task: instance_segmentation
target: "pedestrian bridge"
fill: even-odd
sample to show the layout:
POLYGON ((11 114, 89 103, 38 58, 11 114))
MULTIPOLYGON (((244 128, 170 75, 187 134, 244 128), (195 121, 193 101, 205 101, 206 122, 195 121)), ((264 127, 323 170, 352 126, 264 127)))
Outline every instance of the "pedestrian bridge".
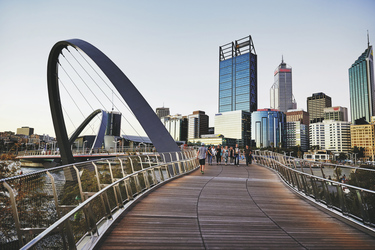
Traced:
MULTIPOLYGON (((273 249, 372 249, 375 244, 374 216, 374 191, 365 188, 365 179, 359 180, 362 175, 372 176, 375 171, 336 165, 311 163, 268 152, 255 152, 256 162, 247 167, 242 161, 240 166, 226 165, 218 165, 206 166, 205 175, 196 170, 197 164, 194 152, 176 153, 177 160, 166 164, 165 155, 143 155, 89 162, 85 165, 69 166, 70 171, 65 167, 49 171, 45 176, 51 179, 43 185, 52 185, 53 192, 41 196, 36 194, 43 188, 32 180, 41 180, 41 173, 15 180, 14 178, 3 181, 4 187, 8 186, 9 196, 17 206, 12 215, 16 217, 18 245, 24 249, 35 248, 77 249, 224 249, 258 248, 273 249), (62 186, 56 185, 57 180, 74 173, 77 175, 70 181, 65 181, 62 186), (33 193, 19 197, 22 191, 17 185, 33 188, 33 193), (336 181, 346 173, 348 182, 343 183, 336 181), (34 216, 26 216, 23 208, 32 211, 34 216), (49 199, 55 202, 42 204, 49 199), (44 217, 34 221, 38 218, 44 211, 44 217), (354 179, 358 186, 351 185, 354 179), (13 194, 9 190, 19 190, 13 194), (29 201, 31 205, 25 205, 29 201)), ((10 221, 11 213, 2 221, 10 221)))

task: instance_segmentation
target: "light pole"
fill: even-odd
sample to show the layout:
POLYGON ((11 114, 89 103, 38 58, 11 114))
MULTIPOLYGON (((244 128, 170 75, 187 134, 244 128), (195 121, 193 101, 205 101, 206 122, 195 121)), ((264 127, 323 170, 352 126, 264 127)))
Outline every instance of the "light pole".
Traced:
POLYGON ((83 154, 85 154, 85 143, 87 143, 87 140, 83 142, 83 154))
POLYGON ((354 165, 356 165, 356 155, 359 153, 353 153, 355 157, 355 161, 354 165))
POLYGON ((115 144, 115 155, 117 152, 117 141, 113 141, 115 144))

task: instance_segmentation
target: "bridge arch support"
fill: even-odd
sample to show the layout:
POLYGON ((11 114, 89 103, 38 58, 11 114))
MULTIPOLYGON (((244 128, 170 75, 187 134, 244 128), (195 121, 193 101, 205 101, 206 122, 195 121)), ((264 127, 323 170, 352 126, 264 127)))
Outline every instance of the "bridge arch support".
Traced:
POLYGON ((127 77, 104 53, 88 42, 78 39, 71 39, 58 42, 51 49, 48 60, 47 71, 47 75, 48 91, 50 107, 56 138, 58 142, 61 154, 62 163, 67 164, 74 163, 73 155, 70 146, 64 119, 60 98, 58 76, 58 62, 61 51, 69 46, 81 51, 87 55, 102 71, 112 83, 132 111, 150 139, 158 152, 178 152, 180 149, 155 113, 141 94, 127 77))

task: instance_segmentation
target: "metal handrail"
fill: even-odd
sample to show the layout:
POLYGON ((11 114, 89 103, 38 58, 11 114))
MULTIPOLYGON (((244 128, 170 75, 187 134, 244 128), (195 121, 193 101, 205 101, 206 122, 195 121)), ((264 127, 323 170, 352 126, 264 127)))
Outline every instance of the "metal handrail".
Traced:
MULTIPOLYGON (((328 208, 340 212, 343 216, 352 220, 363 226, 375 231, 375 191, 370 189, 349 184, 326 178, 323 168, 330 167, 335 170, 342 165, 323 163, 318 163, 322 176, 318 176, 311 173, 304 172, 304 167, 301 163, 301 170, 296 169, 296 163, 304 162, 312 173, 311 165, 316 163, 290 157, 273 152, 256 150, 253 155, 257 163, 263 166, 268 167, 276 171, 285 182, 296 191, 314 199, 318 203, 325 205, 328 208)), ((350 173, 356 174, 358 170, 368 171, 366 175, 375 175, 375 169, 370 169, 346 166, 348 168, 354 170, 350 173)))
MULTIPOLYGON (((170 179, 194 170, 198 165, 195 152, 186 151, 182 152, 167 153, 167 158, 172 160, 168 162, 163 161, 165 155, 140 155, 102 159, 76 164, 72 164, 26 174, 21 176, 12 177, 0 180, 0 188, 4 186, 10 195, 12 212, 16 222, 17 236, 19 243, 17 249, 23 246, 23 250, 41 243, 44 248, 47 240, 50 247, 58 245, 64 249, 74 249, 86 244, 95 244, 114 219, 118 217, 130 204, 144 193, 170 179), (19 195, 19 184, 25 184, 28 189, 28 180, 32 180, 36 190, 30 190, 34 192, 39 191, 38 180, 42 175, 48 176, 51 180, 54 200, 49 200, 44 206, 50 206, 54 203, 56 220, 45 228, 31 228, 27 225, 23 229, 18 217, 20 204, 15 201, 14 197, 19 195), (75 173, 77 180, 72 182, 74 187, 79 186, 79 196, 83 201, 78 205, 60 205, 54 178, 50 173, 67 173, 75 173), (86 190, 88 182, 84 179, 90 177, 91 181, 97 180, 97 191, 84 190, 84 182, 86 181, 86 190), (51 234, 55 234, 53 238, 57 243, 44 238, 51 234), (39 233, 34 239, 28 239, 27 236, 39 233), (56 234, 60 235, 58 241, 56 238, 56 234), (84 173, 91 173, 91 176, 84 173), (74 230, 78 230, 76 235, 74 230), (106 181, 105 176, 109 177, 106 181)), ((64 184, 64 191, 68 190, 64 184)), ((30 208, 33 203, 25 207, 30 208)))

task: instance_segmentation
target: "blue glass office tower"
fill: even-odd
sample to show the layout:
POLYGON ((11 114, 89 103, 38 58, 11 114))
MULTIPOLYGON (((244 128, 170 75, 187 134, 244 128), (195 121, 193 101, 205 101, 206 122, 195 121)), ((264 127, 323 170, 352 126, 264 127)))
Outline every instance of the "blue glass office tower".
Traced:
POLYGON ((252 140, 254 140, 256 147, 260 148, 272 146, 275 147, 286 147, 286 134, 285 136, 286 128, 285 130, 286 123, 286 117, 284 113, 278 110, 272 109, 261 109, 252 113, 251 120, 251 128, 252 140))
POLYGON ((351 120, 353 124, 360 124, 364 122, 371 123, 371 116, 375 116, 375 95, 374 74, 373 55, 373 51, 372 47, 368 43, 368 48, 364 52, 352 65, 349 69, 349 76, 350 98, 351 116, 351 120))
POLYGON ((257 57, 251 36, 249 36, 235 41, 219 47, 219 58, 220 62, 219 79, 219 113, 231 111, 241 110, 249 112, 257 111, 257 57))

